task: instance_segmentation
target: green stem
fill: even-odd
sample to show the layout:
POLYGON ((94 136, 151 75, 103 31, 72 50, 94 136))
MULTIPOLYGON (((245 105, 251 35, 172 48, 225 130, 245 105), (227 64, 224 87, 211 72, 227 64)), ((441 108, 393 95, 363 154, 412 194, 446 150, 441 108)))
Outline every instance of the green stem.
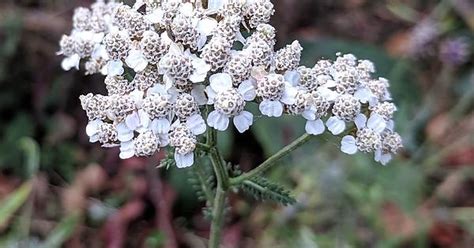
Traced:
POLYGON ((224 213, 226 193, 223 189, 217 187, 216 191, 215 198, 213 206, 212 217, 211 227, 208 247, 211 248, 218 248, 220 243, 221 235, 221 231, 223 227, 224 213))
POLYGON ((206 152, 209 152, 210 151, 212 147, 207 144, 201 143, 198 142, 196 145, 197 147, 206 152))
POLYGON ((219 246, 221 236, 221 232, 223 225, 225 204, 225 200, 227 193, 229 185, 229 175, 227 171, 224 163, 219 151, 216 147, 216 130, 210 129, 208 132, 208 144, 210 147, 209 152, 210 158, 216 177, 217 184, 215 196, 213 205, 212 216, 211 228, 209 242, 209 248, 218 248, 219 246))
POLYGON ((278 161, 290 153, 309 141, 313 136, 309 134, 304 134, 290 144, 285 147, 252 170, 237 177, 230 179, 230 185, 239 185, 245 181, 254 177, 264 172, 273 166, 278 161))

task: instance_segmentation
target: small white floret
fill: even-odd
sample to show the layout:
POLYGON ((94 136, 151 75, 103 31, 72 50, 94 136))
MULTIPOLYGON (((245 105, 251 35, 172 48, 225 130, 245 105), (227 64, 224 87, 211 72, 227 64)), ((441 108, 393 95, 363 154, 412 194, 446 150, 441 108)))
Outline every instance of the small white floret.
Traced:
POLYGON ((345 130, 346 126, 345 122, 342 120, 334 116, 332 117, 331 117, 327 120, 326 125, 327 126, 329 131, 334 135, 338 135, 342 133, 345 130))
POLYGON ((341 145, 341 151, 347 154, 353 155, 353 154, 357 153, 357 149, 356 140, 353 136, 347 135, 342 138, 341 145))
POLYGON ((237 130, 241 133, 243 133, 248 130, 253 123, 253 114, 247 111, 244 111, 238 115, 234 117, 233 122, 237 130))

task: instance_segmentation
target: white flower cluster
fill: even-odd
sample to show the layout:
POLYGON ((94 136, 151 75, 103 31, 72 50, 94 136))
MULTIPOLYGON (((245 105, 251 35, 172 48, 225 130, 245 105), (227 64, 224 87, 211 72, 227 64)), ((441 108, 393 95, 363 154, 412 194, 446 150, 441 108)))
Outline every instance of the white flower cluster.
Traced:
POLYGON ((207 126, 223 131, 229 127, 231 119, 238 132, 246 132, 254 122, 254 115, 245 109, 247 102, 257 102, 261 114, 270 117, 279 117, 284 114, 299 115, 307 119, 306 128, 307 134, 320 135, 327 129, 334 135, 343 134, 348 123, 355 123, 357 131, 351 135, 343 137, 341 149, 344 153, 374 152, 376 160, 386 164, 402 145, 400 136, 394 132, 392 117, 397 107, 389 102, 388 81, 382 78, 375 79, 370 76, 376 70, 370 61, 357 59, 351 54, 338 56, 335 61, 321 60, 312 68, 300 66, 302 48, 297 41, 275 51, 275 28, 267 23, 274 12, 273 5, 269 0, 209 0, 207 8, 203 7, 201 1, 163 0, 140 0, 132 7, 113 1, 107 2, 99 0, 89 8, 76 8, 73 19, 74 28, 70 35, 62 36, 60 53, 65 56, 62 65, 65 70, 79 67, 80 61, 84 60, 86 74, 101 73, 106 75, 105 84, 108 95, 81 95, 81 103, 89 119, 86 130, 91 142, 100 142, 104 147, 120 146, 120 157, 124 159, 134 156, 150 156, 163 147, 170 146, 175 149, 175 159, 179 168, 191 166, 194 162, 194 152, 200 135, 206 131, 207 126), (212 109, 204 119, 201 111, 206 107, 212 109))

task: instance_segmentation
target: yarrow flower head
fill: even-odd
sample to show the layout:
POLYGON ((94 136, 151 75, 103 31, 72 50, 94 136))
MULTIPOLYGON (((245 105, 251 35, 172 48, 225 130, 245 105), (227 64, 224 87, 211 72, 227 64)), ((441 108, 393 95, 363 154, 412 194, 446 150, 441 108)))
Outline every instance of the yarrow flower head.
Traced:
POLYGON ((342 135, 341 151, 351 155, 357 152, 374 153, 376 161, 386 164, 402 146, 401 136, 394 131, 393 116, 397 109, 390 96, 388 79, 371 77, 376 68, 371 61, 357 59, 353 54, 338 54, 334 62, 326 59, 316 62, 314 66, 306 66, 299 64, 303 49, 298 40, 280 48, 275 48, 275 28, 268 23, 275 10, 270 0, 209 0, 206 7, 199 1, 170 0, 164 1, 139 0, 131 6, 113 1, 98 0, 89 8, 80 7, 74 12, 72 33, 62 36, 58 54, 65 56, 62 64, 63 70, 84 67, 86 74, 100 73, 106 76, 104 80, 107 95, 95 95, 91 93, 80 97, 81 104, 89 120, 86 130, 91 142, 99 142, 105 147, 120 147, 120 158, 125 159, 135 156, 151 156, 164 147, 174 148, 174 158, 179 169, 194 165, 194 154, 206 130, 213 129, 224 131, 233 126, 242 133, 250 129, 254 121, 254 114, 270 117, 280 117, 285 114, 300 116, 306 120, 305 131, 311 135, 320 135, 327 130, 335 136, 342 135), (260 113, 252 113, 246 108, 249 102, 257 103, 260 113), (348 130, 354 124, 356 130, 348 130))

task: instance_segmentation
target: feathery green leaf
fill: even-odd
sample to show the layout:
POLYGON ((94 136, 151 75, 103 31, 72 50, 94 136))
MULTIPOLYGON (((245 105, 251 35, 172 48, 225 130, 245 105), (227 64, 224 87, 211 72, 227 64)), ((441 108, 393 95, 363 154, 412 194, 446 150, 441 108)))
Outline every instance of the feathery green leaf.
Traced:
POLYGON ((262 177, 258 177, 252 179, 243 181, 241 188, 244 192, 254 197, 255 199, 263 201, 267 201, 267 200, 276 202, 286 206, 287 205, 291 205, 297 202, 291 195, 290 191, 286 189, 282 186, 272 182, 262 177))

